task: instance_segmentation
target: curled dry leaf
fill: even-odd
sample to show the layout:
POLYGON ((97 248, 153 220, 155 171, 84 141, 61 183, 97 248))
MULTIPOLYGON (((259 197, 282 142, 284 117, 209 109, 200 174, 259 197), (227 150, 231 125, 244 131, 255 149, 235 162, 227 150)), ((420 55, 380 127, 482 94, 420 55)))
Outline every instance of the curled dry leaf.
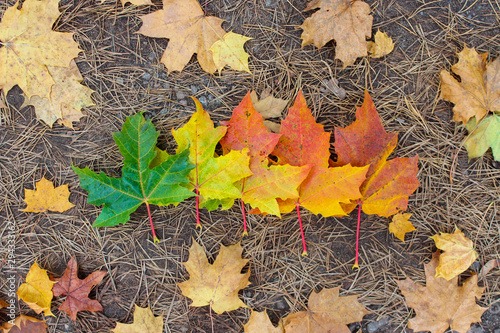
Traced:
POLYGON ((80 83, 84 80, 74 60, 72 60, 69 67, 54 67, 48 66, 47 68, 55 83, 50 93, 50 98, 41 98, 38 96, 33 96, 25 99, 24 105, 33 105, 38 119, 42 120, 51 127, 57 121, 66 127, 73 128, 72 121, 79 121, 83 114, 80 110, 84 107, 95 105, 90 96, 94 91, 80 83))
POLYGON ((400 289, 405 298, 406 304, 415 310, 416 314, 414 318, 410 319, 408 327, 416 332, 425 331, 430 331, 433 333, 444 333, 449 327, 454 330, 460 333, 466 333, 469 329, 472 323, 480 322, 482 314, 488 309, 483 308, 476 304, 476 299, 480 299, 485 288, 478 287, 477 282, 477 275, 474 275, 465 281, 462 286, 458 286, 458 277, 455 277, 448 281, 440 277, 436 277, 436 269, 438 265, 439 257, 439 251, 435 252, 431 261, 425 265, 426 286, 419 285, 409 278, 397 282, 400 289))
POLYGON ((276 327, 272 324, 266 311, 261 312, 257 312, 252 310, 249 320, 244 326, 244 333, 285 333, 282 320, 280 320, 278 327, 276 327))
POLYGON ((135 304, 134 316, 133 314, 134 319, 133 324, 129 324, 117 323, 117 326, 111 332, 118 333, 163 333, 163 325, 164 319, 162 314, 159 316, 155 317, 153 313, 149 307, 145 308, 142 308, 136 305, 135 304))
POLYGON ((300 28, 304 30, 301 36, 303 46, 312 44, 317 47, 320 48, 331 40, 335 40, 336 44, 335 54, 335 58, 342 61, 344 68, 353 64, 358 57, 362 57, 367 55, 367 45, 366 38, 372 37, 371 36, 373 18, 370 14, 370 7, 367 3, 357 0, 311 0, 304 11, 308 11, 319 8, 311 17, 306 19, 300 28))
POLYGON ((34 212, 36 213, 50 211, 63 212, 75 206, 75 205, 68 201, 70 193, 67 184, 55 188, 52 182, 44 178, 43 178, 38 182, 36 184, 36 189, 34 190, 25 189, 25 202, 27 203, 27 207, 22 211, 29 212, 34 212))
POLYGON ((413 215, 409 213, 399 213, 394 215, 392 221, 389 225, 389 232, 393 233, 396 238, 400 239, 404 244, 405 240, 405 234, 412 231, 417 230, 409 220, 409 218, 413 215))
POLYGON ((227 32, 221 40, 217 40, 209 49, 212 53, 214 62, 219 74, 226 65, 235 70, 247 72, 251 74, 248 63, 249 54, 245 52, 243 47, 246 42, 252 38, 231 32, 227 32))
POLYGON ((40 1, 36 0, 25 0, 20 10, 17 3, 6 10, 0 23, 0 40, 4 46, 0 50, 0 86, 6 94, 16 83, 29 98, 37 96, 50 98, 51 89, 55 82, 47 68, 52 66, 68 67, 73 59, 77 57, 80 50, 73 38, 73 33, 65 33, 52 31, 52 26, 60 14, 58 7, 59 0, 40 1))
POLYGON ((364 316, 370 312, 366 310, 364 306, 358 302, 357 296, 347 296, 339 297, 340 286, 335 288, 325 289, 318 293, 314 292, 309 297, 307 310, 291 314, 284 319, 284 327, 286 333, 327 333, 331 332, 340 333, 349 333, 351 332, 347 325, 352 323, 361 321, 364 316))
POLYGON ((49 278, 46 270, 40 268, 35 261, 30 269, 26 277, 26 282, 20 285, 17 291, 18 296, 34 310, 38 315, 43 311, 46 316, 54 316, 50 309, 53 296, 52 287, 56 282, 51 281, 49 278))
POLYGON ((326 79, 322 81, 324 87, 320 87, 320 91, 324 93, 330 92, 334 93, 337 97, 341 99, 345 99, 346 95, 346 91, 342 88, 339 85, 338 79, 332 78, 330 80, 326 80, 326 79))
POLYGON ((250 284, 248 280, 250 275, 250 270, 242 275, 241 272, 244 266, 248 263, 249 259, 243 259, 241 256, 243 249, 239 243, 238 244, 226 247, 222 245, 218 256, 212 264, 209 263, 203 247, 193 240, 189 253, 189 258, 187 262, 183 263, 190 277, 188 280, 178 284, 184 296, 188 297, 193 301, 190 305, 195 307, 199 307, 209 305, 216 313, 221 314, 225 311, 230 311, 235 310, 241 307, 248 307, 238 298, 238 292, 250 284))
POLYGON ((77 274, 78 270, 76 259, 73 256, 68 263, 64 275, 60 278, 55 280, 58 282, 54 285, 53 290, 54 296, 68 295, 59 308, 59 310, 66 312, 70 316, 73 321, 76 321, 76 316, 79 311, 102 311, 103 309, 101 305, 98 301, 89 299, 88 295, 93 287, 101 282, 103 278, 107 273, 106 271, 100 271, 94 272, 88 276, 83 280, 79 279, 77 274))
POLYGON ((460 77, 460 81, 454 78, 448 71, 444 70, 440 71, 441 81, 441 91, 440 98, 451 102, 455 104, 453 108, 454 116, 453 120, 466 123, 474 116, 477 122, 490 112, 500 112, 500 80, 497 79, 500 74, 500 57, 498 57, 492 62, 487 62, 488 53, 479 54, 474 48, 466 48, 458 54, 459 61, 451 67, 452 72, 460 77))
POLYGON ((473 247, 473 243, 470 239, 466 238, 463 232, 456 227, 454 234, 443 233, 431 237, 435 242, 437 248, 445 252, 439 256, 439 265, 436 269, 436 277, 442 277, 447 280, 451 280, 469 268, 472 263, 477 259, 478 255, 473 247))
POLYGON ((390 37, 384 32, 378 30, 374 36, 374 41, 368 41, 367 44, 368 48, 368 52, 372 58, 380 58, 392 52, 394 48, 394 43, 391 37, 390 37))

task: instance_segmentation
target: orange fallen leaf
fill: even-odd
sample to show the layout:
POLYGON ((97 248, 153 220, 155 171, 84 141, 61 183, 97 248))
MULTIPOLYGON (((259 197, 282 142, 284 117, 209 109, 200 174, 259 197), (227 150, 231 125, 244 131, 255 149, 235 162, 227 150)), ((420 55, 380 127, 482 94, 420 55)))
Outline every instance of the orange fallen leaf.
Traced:
POLYGON ((409 320, 409 328, 414 330, 414 332, 427 331, 434 333, 444 333, 449 327, 454 330, 460 333, 466 333, 469 329, 472 323, 480 322, 482 314, 488 309, 483 308, 476 304, 476 299, 480 299, 485 288, 478 287, 477 282, 477 275, 474 275, 465 281, 462 286, 458 286, 458 277, 455 277, 448 281, 440 277, 435 277, 439 259, 439 251, 435 252, 431 261, 425 265, 426 286, 419 285, 409 278, 397 282, 400 289, 405 298, 407 306, 413 308, 416 313, 415 317, 409 320))
POLYGON ((225 311, 230 311, 235 310, 241 307, 248 307, 238 298, 238 292, 250 284, 248 280, 250 275, 250 269, 248 272, 241 274, 242 269, 250 260, 241 258, 243 248, 238 244, 226 247, 222 245, 218 256, 212 264, 208 262, 204 248, 193 239, 192 245, 189 251, 189 258, 187 262, 183 263, 190 277, 188 280, 178 284, 184 296, 188 297, 193 301, 189 306, 199 307, 209 305, 216 313, 221 314, 225 311))
POLYGON ((475 49, 466 47, 458 55, 459 61, 451 67, 452 72, 460 77, 460 82, 456 79, 446 70, 440 71, 441 81, 441 91, 440 98, 451 102, 455 104, 453 108, 454 116, 453 120, 466 123, 474 116, 478 123, 489 112, 500 111, 500 81, 497 79, 500 74, 500 57, 498 57, 492 62, 487 62, 488 53, 479 54, 475 49))
POLYGON ((473 243, 470 239, 466 238, 463 232, 456 227, 454 234, 446 233, 440 233, 440 235, 435 235, 431 237, 435 242, 437 248, 445 252, 439 256, 439 264, 436 270, 436 277, 442 277, 449 281, 469 268, 472 263, 477 259, 478 255, 473 247, 473 243))
POLYGON ((43 311, 46 316, 54 316, 50 309, 53 296, 52 288, 56 282, 51 281, 49 278, 46 270, 40 268, 36 262, 31 267, 26 277, 26 282, 20 285, 17 291, 18 296, 32 309, 38 314, 39 314, 43 311))
POLYGON ((318 293, 314 292, 310 295, 307 310, 291 314, 284 318, 284 327, 286 333, 327 333, 331 332, 340 333, 349 333, 351 332, 347 325, 348 324, 361 321, 364 316, 370 312, 366 310, 364 306, 358 302, 357 296, 347 296, 339 297, 340 286, 335 288, 325 289, 318 293))
POLYGON ((25 202, 27 203, 27 207, 22 211, 27 212, 34 212, 36 213, 49 211, 63 212, 75 206, 69 200, 70 193, 67 184, 58 187, 54 187, 53 183, 44 177, 40 181, 36 183, 36 190, 25 189, 25 202))
POLYGON ((367 56, 367 45, 366 38, 372 37, 371 36, 373 18, 370 14, 370 7, 367 3, 357 0, 311 0, 304 11, 308 11, 319 8, 311 17, 306 19, 300 28, 304 30, 301 36, 302 42, 302 47, 312 44, 317 47, 320 48, 331 40, 335 40, 336 44, 335 54, 335 58, 341 60, 344 68, 353 64, 358 57, 367 56))
POLYGON ((261 312, 257 312, 252 310, 249 320, 244 326, 244 333, 285 333, 282 320, 281 319, 277 328, 272 324, 266 311, 261 312))
POLYGON ((22 315, 16 317, 13 325, 10 321, 4 323, 0 328, 3 333, 47 333, 47 326, 45 322, 32 317, 20 314, 22 315))
POLYGON ((103 309, 98 301, 89 299, 88 294, 95 285, 99 284, 107 273, 106 271, 100 271, 94 272, 82 280, 77 277, 78 268, 76 260, 73 256, 68 263, 64 275, 60 278, 56 279, 57 284, 53 288, 54 296, 68 295, 59 308, 59 309, 67 313, 73 321, 76 321, 76 314, 80 311, 102 311, 103 309))
POLYGON ((417 230, 409 220, 409 218, 413 215, 409 213, 399 213, 393 216, 392 222, 389 225, 389 232, 393 233, 396 238, 400 239, 404 244, 405 240, 405 234, 417 230))
POLYGON ((129 324, 117 323, 117 326, 111 332, 118 333, 163 333, 164 318, 162 313, 160 316, 155 317, 153 313, 149 307, 145 308, 142 308, 136 305, 135 304, 134 317, 133 324, 129 324))

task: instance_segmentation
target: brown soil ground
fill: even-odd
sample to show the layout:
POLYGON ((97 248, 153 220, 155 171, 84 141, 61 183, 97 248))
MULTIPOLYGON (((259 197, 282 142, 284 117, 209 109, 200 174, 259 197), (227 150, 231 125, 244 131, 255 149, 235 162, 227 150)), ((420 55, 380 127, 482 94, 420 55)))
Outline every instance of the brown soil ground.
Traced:
MULTIPOLYGON (((439 72, 457 61, 456 53, 466 45, 495 57, 500 54, 500 3, 495 0, 474 1, 470 0, 366 0, 373 10, 374 28, 387 32, 397 42, 394 52, 382 59, 363 58, 343 71, 341 62, 334 60, 335 49, 332 41, 321 49, 310 46, 301 49, 299 25, 312 13, 304 13, 306 0, 208 0, 208 13, 225 19, 224 29, 255 38, 246 44, 253 75, 229 70, 213 76, 202 71, 194 57, 182 72, 168 73, 159 61, 168 41, 135 34, 142 23, 138 16, 162 8, 159 0, 156 6, 122 6, 114 1, 64 0, 61 4, 62 15, 54 29, 73 33, 82 50, 77 62, 88 86, 96 91, 93 97, 97 106, 85 109, 86 116, 72 130, 55 125, 52 129, 37 120, 32 107, 21 108, 22 98, 17 87, 6 95, 7 106, 0 113, 0 233, 3 237, 5 221, 15 221, 17 228, 16 259, 18 276, 25 277, 34 260, 55 276, 60 276, 71 256, 77 256, 82 277, 96 270, 106 270, 109 274, 90 294, 104 306, 103 313, 80 312, 76 322, 57 309, 64 297, 55 298, 52 308, 56 317, 46 318, 50 332, 108 332, 118 322, 132 322, 133 304, 151 307, 156 314, 165 313, 165 332, 210 332, 209 307, 193 308, 175 284, 188 278, 183 265, 193 238, 204 245, 209 256, 216 257, 220 246, 242 242, 245 258, 251 259, 251 285, 240 293, 242 299, 251 309, 267 310, 274 323, 291 312, 303 310, 312 291, 341 285, 341 295, 359 295, 359 300, 372 312, 363 322, 350 325, 351 332, 407 332, 408 319, 414 316, 397 287, 396 281, 408 277, 425 284, 423 267, 436 247, 429 237, 439 232, 452 232, 457 225, 475 244, 480 257, 470 270, 477 271, 489 260, 499 258, 500 202, 500 169, 489 151, 484 157, 469 161, 461 143, 467 132, 452 122, 452 104, 439 100, 439 72), (389 132, 399 132, 399 142, 393 157, 419 155, 419 189, 411 196, 408 210, 418 231, 408 234, 406 243, 401 242, 388 232, 388 218, 363 215, 361 229, 361 270, 353 271, 356 223, 354 213, 344 218, 325 218, 302 211, 310 257, 301 257, 301 241, 296 214, 288 214, 282 218, 249 216, 250 235, 242 240, 242 217, 237 205, 228 211, 201 212, 204 228, 197 232, 194 200, 188 200, 177 207, 153 207, 153 217, 161 243, 153 244, 145 207, 140 208, 126 225, 109 228, 91 228, 101 209, 86 203, 86 194, 71 168, 72 164, 119 177, 122 161, 111 134, 121 128, 126 116, 143 110, 161 132, 160 146, 172 152, 176 148, 170 130, 185 123, 194 110, 190 95, 199 99, 216 122, 229 119, 233 109, 250 89, 260 92, 269 86, 277 97, 292 99, 300 88, 319 122, 330 132, 337 126, 344 127, 354 120, 355 107, 361 104, 364 90, 368 89, 389 132), (43 175, 57 185, 68 184, 75 207, 63 213, 24 213, 24 188, 31 189, 43 175), (322 81, 335 77, 348 94, 343 101, 324 89, 322 81)), ((487 288, 479 304, 491 308, 483 316, 483 321, 473 326, 473 332, 497 332, 500 327, 500 270, 494 269, 480 283, 487 288)), ((240 332, 250 313, 248 308, 213 316, 216 332, 240 332)), ((21 301, 18 309, 21 313, 37 316, 21 301)), ((5 275, 0 275, 0 298, 4 298, 5 275)), ((2 10, 15 1, 0 4, 2 10)))

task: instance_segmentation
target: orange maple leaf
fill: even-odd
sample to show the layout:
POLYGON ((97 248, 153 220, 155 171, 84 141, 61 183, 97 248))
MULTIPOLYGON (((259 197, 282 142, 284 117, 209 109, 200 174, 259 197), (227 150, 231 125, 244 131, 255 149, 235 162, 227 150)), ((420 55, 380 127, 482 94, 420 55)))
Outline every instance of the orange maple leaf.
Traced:
POLYGON ((244 205, 245 202, 258 209, 263 213, 281 216, 277 198, 285 200, 290 198, 297 199, 299 195, 297 188, 306 177, 311 167, 307 165, 300 167, 285 165, 269 165, 268 155, 272 152, 280 138, 280 134, 270 133, 264 124, 262 116, 254 109, 249 92, 240 104, 233 112, 231 120, 220 123, 228 128, 227 132, 220 142, 225 151, 248 149, 250 158, 250 169, 254 174, 239 182, 242 194, 242 206, 244 221, 244 234, 247 233, 244 205))
MULTIPOLYGON (((362 195, 360 199, 344 205, 345 213, 350 213, 359 203, 358 220, 358 229, 357 234, 359 234, 360 213, 361 209, 367 214, 375 214, 386 217, 390 216, 407 209, 409 195, 418 188, 419 182, 416 176, 418 169, 418 156, 407 158, 397 158, 387 161, 387 159, 397 145, 397 133, 387 133, 384 127, 369 93, 365 90, 365 99, 363 105, 357 108, 355 122, 345 128, 335 128, 335 148, 338 158, 334 165, 341 166, 349 163, 354 166, 369 166, 366 178, 360 189, 362 195)), ((358 253, 359 237, 357 237, 356 253, 358 253)), ((358 267, 358 255, 353 267, 358 267)))
POLYGON ((63 276, 55 281, 58 281, 53 287, 54 296, 68 295, 66 299, 58 309, 66 312, 70 316, 73 321, 75 321, 77 312, 82 311, 102 311, 103 309, 98 301, 89 299, 88 295, 92 288, 94 286, 100 283, 106 274, 106 271, 100 271, 94 272, 83 280, 79 279, 77 275, 78 268, 76 260, 73 256, 68 263, 63 276))
POLYGON ((321 214, 326 217, 331 216, 342 216, 346 214, 341 204, 362 198, 358 187, 363 183, 368 167, 357 167, 349 165, 333 168, 328 167, 330 154, 329 147, 330 133, 324 132, 323 125, 317 124, 306 104, 303 94, 300 90, 294 104, 289 110, 287 118, 282 122, 280 139, 273 153, 278 159, 279 164, 289 164, 295 166, 303 166, 308 165, 312 168, 308 176, 301 185, 299 189, 299 198, 294 200, 279 201, 281 213, 291 212, 295 207, 298 214, 303 242, 303 255, 307 255, 307 249, 304 238, 299 206, 306 208, 315 214, 321 214))

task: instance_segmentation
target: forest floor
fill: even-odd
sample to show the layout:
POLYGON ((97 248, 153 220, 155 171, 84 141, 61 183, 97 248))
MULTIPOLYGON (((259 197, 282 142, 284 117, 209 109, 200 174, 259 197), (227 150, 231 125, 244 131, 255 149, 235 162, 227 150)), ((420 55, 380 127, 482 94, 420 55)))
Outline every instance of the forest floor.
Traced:
MULTIPOLYGON (((94 90, 95 106, 84 109, 85 115, 73 130, 56 125, 52 129, 36 119, 33 107, 21 107, 23 100, 17 87, 5 96, 8 107, 0 110, 0 233, 6 220, 15 221, 17 228, 16 257, 18 275, 25 276, 34 261, 55 276, 61 276, 70 257, 77 256, 81 277, 100 269, 109 273, 91 294, 103 305, 104 312, 80 312, 75 323, 62 311, 54 311, 56 317, 47 317, 50 332, 107 332, 118 322, 132 322, 133 304, 151 307, 155 314, 165 313, 165 332, 210 332, 209 309, 189 307, 190 300, 181 295, 177 283, 188 279, 184 266, 193 238, 205 247, 208 255, 215 258, 221 246, 242 242, 244 257, 250 259, 251 283, 239 295, 248 306, 259 311, 266 309, 274 323, 289 313, 305 309, 310 292, 341 285, 341 295, 359 295, 359 301, 371 311, 362 322, 350 325, 351 332, 407 332, 408 319, 413 316, 395 282, 408 277, 425 284, 423 264, 429 261, 436 246, 430 236, 460 228, 474 243, 480 257, 470 270, 479 271, 488 260, 500 258, 500 163, 494 162, 490 151, 483 157, 469 161, 461 144, 467 132, 452 120, 452 104, 439 99, 439 70, 450 68, 465 45, 496 57, 500 55, 500 3, 496 0, 379 0, 365 0, 372 8, 374 20, 373 32, 383 30, 396 41, 394 52, 381 59, 361 58, 345 69, 334 59, 335 49, 333 41, 320 49, 310 46, 301 49, 300 24, 312 13, 304 11, 306 0, 208 0, 207 13, 225 19, 224 29, 254 38, 246 43, 252 74, 226 70, 220 75, 205 74, 194 57, 182 72, 169 73, 159 61, 168 41, 135 34, 142 23, 138 16, 161 9, 161 1, 154 1, 158 6, 122 6, 114 1, 62 0, 62 15, 54 29, 74 33, 82 51, 76 61, 85 79, 83 83, 94 90), (309 257, 303 257, 297 216, 291 213, 281 217, 249 215, 249 236, 242 238, 242 213, 237 205, 227 211, 201 211, 203 230, 196 230, 195 202, 192 198, 175 207, 153 207, 152 214, 161 243, 153 244, 145 206, 138 209, 127 224, 107 229, 90 227, 102 209, 86 203, 87 194, 80 186, 71 164, 119 177, 122 160, 111 134, 120 130, 126 116, 143 110, 161 133, 159 146, 173 152, 176 147, 170 130, 185 124, 195 109, 190 96, 197 97, 216 123, 227 119, 248 91, 270 89, 276 97, 292 100, 300 88, 316 118, 329 131, 352 123, 356 106, 361 106, 365 88, 370 92, 387 132, 399 132, 399 142, 392 157, 419 155, 419 188, 410 198, 408 211, 417 231, 408 234, 404 244, 387 231, 390 219, 362 214, 360 270, 352 270, 355 250, 356 216, 323 218, 302 210, 309 257), (31 189, 44 176, 58 185, 69 184, 73 208, 63 213, 24 213, 24 188, 31 189), (348 95, 342 100, 325 88, 322 81, 336 78, 348 95)), ((472 332, 497 332, 500 327, 500 271, 494 268, 480 284, 487 288, 479 304, 489 308, 472 332)), ((216 332, 242 332, 251 310, 241 309, 213 317, 216 332)), ((21 302, 20 309, 23 314, 37 315, 21 302)), ((2 11, 15 0, 0 4, 2 11)), ((0 287, 7 282, 0 274, 0 287)), ((53 305, 53 310, 61 303, 61 297, 53 305)))

